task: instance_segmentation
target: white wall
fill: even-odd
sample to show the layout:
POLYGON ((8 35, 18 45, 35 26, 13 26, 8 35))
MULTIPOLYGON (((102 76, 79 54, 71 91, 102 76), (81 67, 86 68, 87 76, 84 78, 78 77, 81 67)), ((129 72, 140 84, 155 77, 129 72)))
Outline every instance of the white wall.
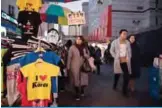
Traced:
MULTIPOLYGON (((159 21, 159 26, 162 22, 162 13, 158 12, 157 14, 156 11, 149 8, 154 8, 154 10, 156 6, 155 4, 155 0, 113 0, 112 5, 112 9, 113 11, 112 16, 113 36, 115 36, 119 35, 118 32, 123 28, 128 29, 129 33, 137 33, 142 31, 143 30, 150 29, 154 27, 156 27, 156 16, 158 17, 159 21), (133 24, 133 20, 138 20, 141 22, 138 25, 134 23, 133 24), (142 7, 144 8, 140 10, 136 8, 138 7, 138 6, 142 7), (128 11, 126 12, 115 12, 120 10, 121 11, 128 11), (148 10, 149 9, 151 10, 148 10)), ((158 6, 160 6, 161 3, 162 5, 162 0, 159 0, 159 2, 160 2, 158 6)))

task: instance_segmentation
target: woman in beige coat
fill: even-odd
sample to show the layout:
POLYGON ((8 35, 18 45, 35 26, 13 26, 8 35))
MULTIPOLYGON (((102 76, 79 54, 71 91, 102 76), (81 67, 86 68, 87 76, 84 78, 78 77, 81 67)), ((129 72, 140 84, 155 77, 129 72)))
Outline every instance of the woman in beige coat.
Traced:
POLYGON ((84 58, 89 58, 89 53, 88 48, 85 47, 84 42, 84 38, 81 36, 80 36, 76 38, 76 41, 74 45, 72 46, 71 47, 68 54, 67 69, 69 73, 70 71, 70 78, 71 82, 73 85, 75 89, 76 95, 76 100, 80 100, 80 95, 83 96, 84 96, 84 89, 88 84, 88 73, 82 72, 81 71, 81 67, 84 62, 84 58))

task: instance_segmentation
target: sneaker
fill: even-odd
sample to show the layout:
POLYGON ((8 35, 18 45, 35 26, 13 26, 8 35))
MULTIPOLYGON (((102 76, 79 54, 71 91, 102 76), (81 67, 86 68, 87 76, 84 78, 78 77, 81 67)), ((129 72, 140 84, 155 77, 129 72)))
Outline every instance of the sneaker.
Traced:
POLYGON ((83 93, 80 95, 83 97, 86 95, 83 93))
POLYGON ((52 103, 51 107, 57 107, 59 105, 55 102, 53 103, 52 103))
POLYGON ((76 95, 75 98, 76 101, 79 101, 80 100, 80 96, 78 95, 76 95))

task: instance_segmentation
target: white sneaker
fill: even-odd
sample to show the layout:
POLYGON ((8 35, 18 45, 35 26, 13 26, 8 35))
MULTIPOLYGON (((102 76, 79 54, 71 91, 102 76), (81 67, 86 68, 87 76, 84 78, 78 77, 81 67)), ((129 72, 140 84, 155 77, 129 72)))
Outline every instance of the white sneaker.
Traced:
POLYGON ((53 107, 57 107, 59 105, 55 102, 50 106, 53 107))

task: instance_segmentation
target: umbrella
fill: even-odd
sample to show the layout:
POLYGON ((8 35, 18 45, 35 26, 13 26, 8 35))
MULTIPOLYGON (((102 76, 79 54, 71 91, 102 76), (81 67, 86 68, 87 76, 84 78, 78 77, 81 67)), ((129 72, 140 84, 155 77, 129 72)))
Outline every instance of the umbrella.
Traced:
POLYGON ((41 14, 42 19, 41 17, 41 19, 45 22, 50 23, 56 23, 62 25, 68 25, 68 22, 66 17, 60 17, 55 15, 51 15, 41 14))
POLYGON ((60 2, 65 3, 69 2, 80 1, 78 0, 44 0, 44 2, 60 2))
POLYGON ((63 25, 68 25, 67 16, 66 18, 67 14, 68 13, 69 13, 72 11, 67 8, 62 7, 58 5, 50 4, 52 5, 44 4, 40 11, 41 16, 43 20, 44 21, 48 23, 57 23, 63 25))
POLYGON ((61 6, 52 4, 53 5, 49 5, 48 9, 46 10, 46 14, 51 15, 61 16, 64 17, 65 16, 64 11, 64 10, 61 6))

